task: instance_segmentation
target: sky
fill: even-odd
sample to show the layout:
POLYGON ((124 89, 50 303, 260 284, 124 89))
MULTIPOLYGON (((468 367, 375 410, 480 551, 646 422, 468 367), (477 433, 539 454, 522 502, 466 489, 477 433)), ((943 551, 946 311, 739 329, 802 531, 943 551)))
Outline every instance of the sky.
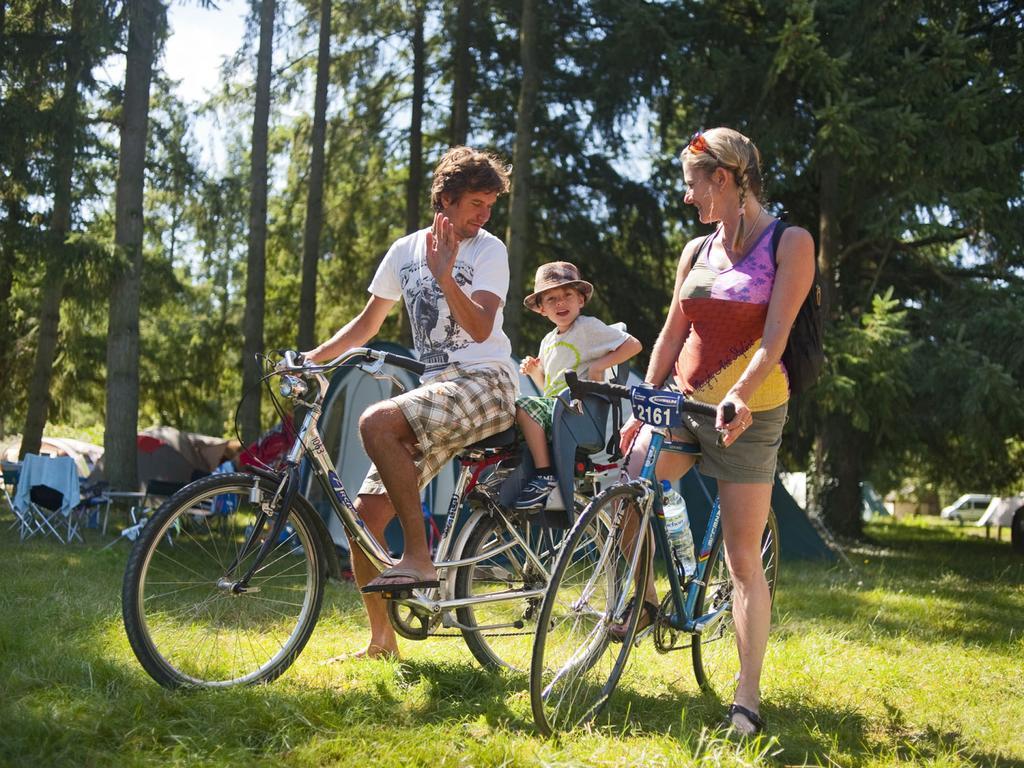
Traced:
MULTIPOLYGON (((218 10, 208 10, 201 7, 199 0, 172 0, 168 7, 168 18, 171 30, 163 54, 163 68, 170 79, 178 81, 177 94, 184 102, 201 103, 219 86, 221 62, 239 48, 245 32, 245 20, 249 10, 249 0, 214 0, 218 10)), ((627 156, 614 159, 614 166, 628 178, 647 180, 652 171, 647 134, 649 115, 643 114, 639 116, 633 134, 629 138, 627 156)), ((208 116, 200 116, 193 122, 193 131, 199 151, 205 162, 222 168, 226 154, 214 120, 208 116)))
POLYGON ((220 66, 224 58, 237 50, 243 38, 245 17, 248 11, 248 3, 244 0, 215 0, 219 10, 204 10, 195 0, 177 0, 169 4, 168 15, 171 33, 166 43, 164 55, 164 68, 169 77, 180 82, 177 91, 180 98, 193 102, 201 101, 214 90, 220 78, 220 66))

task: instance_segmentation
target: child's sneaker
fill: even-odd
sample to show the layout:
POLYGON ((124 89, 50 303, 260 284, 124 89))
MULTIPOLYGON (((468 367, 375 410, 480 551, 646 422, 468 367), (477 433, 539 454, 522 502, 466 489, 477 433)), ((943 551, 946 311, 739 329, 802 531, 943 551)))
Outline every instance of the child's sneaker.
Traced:
POLYGON ((554 475, 537 475, 523 488, 514 504, 515 509, 530 509, 543 507, 549 496, 556 486, 557 482, 554 475))

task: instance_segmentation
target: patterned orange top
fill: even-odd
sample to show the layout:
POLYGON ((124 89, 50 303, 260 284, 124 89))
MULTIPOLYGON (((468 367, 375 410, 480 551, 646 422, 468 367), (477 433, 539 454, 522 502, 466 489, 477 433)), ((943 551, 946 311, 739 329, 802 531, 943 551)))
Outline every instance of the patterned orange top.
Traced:
MULTIPOLYGON (((676 365, 676 380, 682 391, 698 400, 718 404, 743 373, 761 342, 776 270, 771 251, 771 236, 777 221, 762 232, 746 256, 730 268, 720 271, 709 264, 710 245, 716 237, 721 237, 721 229, 703 244, 697 259, 680 289, 681 308, 691 326, 676 365)), ((746 403, 751 411, 766 411, 786 403, 789 398, 789 385, 784 366, 779 362, 746 403)))

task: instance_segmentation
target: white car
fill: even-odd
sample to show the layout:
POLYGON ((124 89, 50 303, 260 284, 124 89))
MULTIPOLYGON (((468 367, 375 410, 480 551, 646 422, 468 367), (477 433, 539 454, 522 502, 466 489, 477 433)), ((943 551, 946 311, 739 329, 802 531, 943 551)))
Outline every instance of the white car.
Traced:
POLYGON ((993 497, 987 494, 968 493, 960 496, 953 504, 941 509, 940 518, 954 520, 962 523, 968 521, 975 521, 981 518, 993 497))

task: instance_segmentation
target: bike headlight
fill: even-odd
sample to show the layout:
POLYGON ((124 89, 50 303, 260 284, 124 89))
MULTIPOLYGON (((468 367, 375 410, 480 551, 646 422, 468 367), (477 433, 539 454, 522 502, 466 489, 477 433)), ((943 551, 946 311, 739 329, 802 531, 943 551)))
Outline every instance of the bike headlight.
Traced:
POLYGON ((282 396, 291 398, 300 397, 306 393, 308 388, 304 381, 294 376, 283 376, 280 384, 279 391, 282 396))

